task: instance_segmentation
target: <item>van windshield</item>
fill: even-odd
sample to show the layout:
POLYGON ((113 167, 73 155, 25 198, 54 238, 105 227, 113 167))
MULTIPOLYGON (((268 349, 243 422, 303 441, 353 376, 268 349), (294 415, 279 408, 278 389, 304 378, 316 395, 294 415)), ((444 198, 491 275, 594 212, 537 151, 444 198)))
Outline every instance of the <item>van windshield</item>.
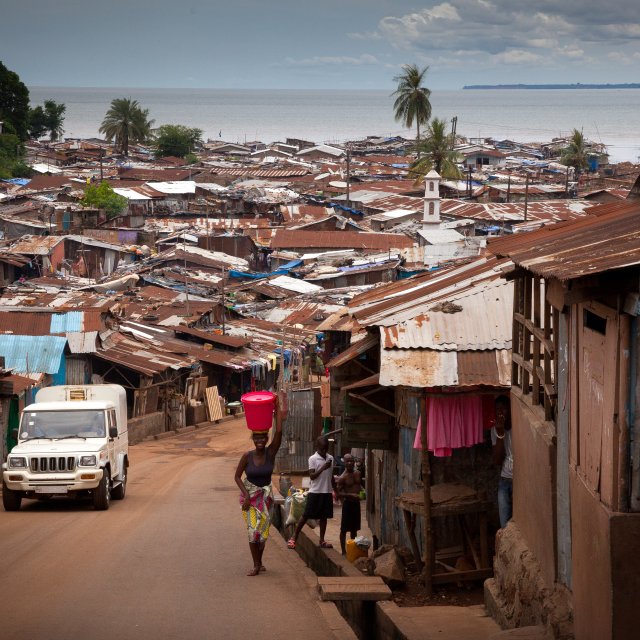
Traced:
POLYGON ((20 439, 46 438, 53 439, 68 437, 75 437, 88 438, 105 436, 105 419, 104 412, 99 410, 76 410, 72 411, 36 411, 23 413, 20 431, 20 439))

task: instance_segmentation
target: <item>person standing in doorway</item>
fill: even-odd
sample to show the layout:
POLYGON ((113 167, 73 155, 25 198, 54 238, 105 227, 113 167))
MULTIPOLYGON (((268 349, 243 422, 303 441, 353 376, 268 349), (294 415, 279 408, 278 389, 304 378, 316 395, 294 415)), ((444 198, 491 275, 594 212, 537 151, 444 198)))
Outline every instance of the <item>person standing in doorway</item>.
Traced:
POLYGON ((501 465, 501 473, 498 488, 498 508, 501 528, 504 528, 512 516, 513 461, 511 430, 510 401, 509 397, 505 395, 499 395, 495 401, 496 421, 494 426, 491 430, 491 437, 493 448, 493 459, 495 463, 501 465))
POLYGON ((345 454, 343 458, 345 467, 344 471, 338 478, 336 482, 337 491, 336 491, 338 498, 342 500, 342 507, 340 533, 339 536, 342 555, 346 555, 346 534, 349 533, 352 540, 356 537, 357 533, 361 526, 360 491, 362 487, 361 473, 355 469, 355 458, 350 454, 345 454))
POLYGON ((297 525, 293 535, 287 544, 290 549, 295 549, 298 536, 303 527, 310 518, 319 520, 320 548, 333 548, 332 544, 326 542, 325 537, 328 518, 333 518, 333 496, 334 480, 333 476, 334 458, 328 452, 328 439, 321 435, 316 441, 316 451, 309 459, 309 467, 310 487, 304 512, 297 525))

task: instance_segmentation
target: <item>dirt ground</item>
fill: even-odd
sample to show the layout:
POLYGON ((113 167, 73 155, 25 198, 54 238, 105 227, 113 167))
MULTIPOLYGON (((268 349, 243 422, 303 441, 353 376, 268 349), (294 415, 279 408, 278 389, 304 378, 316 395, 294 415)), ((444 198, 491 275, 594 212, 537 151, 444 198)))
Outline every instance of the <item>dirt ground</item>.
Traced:
POLYGON ((399 607, 444 606, 467 606, 484 604, 484 595, 482 582, 459 586, 455 584, 441 585, 434 586, 432 596, 427 595, 420 574, 414 571, 407 570, 405 586, 393 590, 393 600, 399 607))

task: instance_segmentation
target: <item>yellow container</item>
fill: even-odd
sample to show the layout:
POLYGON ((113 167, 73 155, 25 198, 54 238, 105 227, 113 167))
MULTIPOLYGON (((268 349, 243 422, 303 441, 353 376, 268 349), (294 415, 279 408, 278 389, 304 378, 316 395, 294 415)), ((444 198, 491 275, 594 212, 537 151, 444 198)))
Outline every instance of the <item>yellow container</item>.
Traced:
POLYGON ((354 540, 350 539, 346 541, 346 557, 348 561, 353 562, 358 558, 368 556, 368 549, 360 547, 356 544, 354 540))

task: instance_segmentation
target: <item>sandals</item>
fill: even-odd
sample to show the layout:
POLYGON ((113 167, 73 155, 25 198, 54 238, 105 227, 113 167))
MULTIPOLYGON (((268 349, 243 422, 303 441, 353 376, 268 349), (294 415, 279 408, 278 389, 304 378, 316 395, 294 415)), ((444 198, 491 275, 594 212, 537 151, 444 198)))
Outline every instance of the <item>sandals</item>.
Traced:
POLYGON ((320 548, 328 549, 332 549, 333 547, 333 545, 332 544, 325 541, 322 541, 319 545, 320 548))
POLYGON ((290 539, 289 539, 287 543, 287 547, 290 549, 295 549, 296 547, 296 541, 292 538, 290 539))

